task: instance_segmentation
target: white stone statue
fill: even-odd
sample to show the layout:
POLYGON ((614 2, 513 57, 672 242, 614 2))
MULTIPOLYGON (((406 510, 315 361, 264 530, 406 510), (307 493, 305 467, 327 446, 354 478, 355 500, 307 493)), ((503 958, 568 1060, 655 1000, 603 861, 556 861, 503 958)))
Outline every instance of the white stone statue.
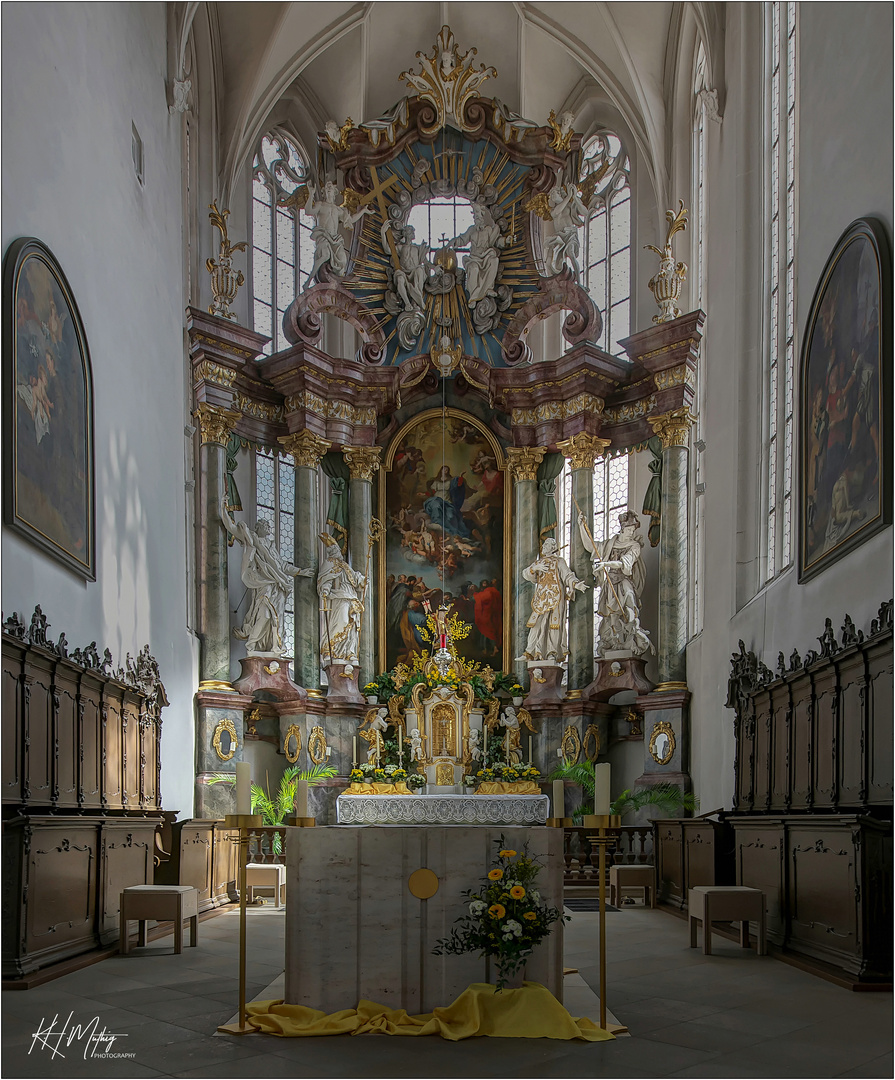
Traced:
POLYGON ((324 667, 339 662, 355 665, 359 664, 358 643, 361 617, 364 610, 363 598, 366 578, 357 571, 352 569, 342 557, 337 542, 330 534, 322 533, 319 537, 324 544, 324 562, 317 579, 317 588, 323 604, 323 629, 321 645, 321 662, 324 667))
MULTIPOLYGON (((425 307, 425 298, 424 289, 430 274, 431 268, 428 258, 428 242, 414 243, 415 229, 408 224, 396 232, 396 246, 400 268, 393 268, 395 289, 405 309, 422 311, 425 307)), ((387 230, 392 227, 390 222, 385 222, 381 230, 383 249, 387 251, 387 230)))
POLYGON ((470 730, 467 740, 468 756, 471 761, 478 761, 482 759, 482 748, 480 744, 481 733, 476 727, 470 730))
POLYGON ((598 640, 598 656, 620 655, 639 656, 648 651, 654 651, 647 633, 640 625, 640 598, 645 582, 645 568, 642 557, 643 539, 639 534, 640 522, 638 515, 629 510, 619 516, 619 532, 606 540, 595 544, 588 531, 583 514, 579 514, 579 531, 584 545, 593 558, 595 580, 602 587, 597 611, 601 619, 598 640))
POLYGON ((461 234, 450 241, 447 247, 452 248, 463 247, 468 241, 470 249, 464 263, 469 308, 473 308, 478 302, 488 296, 496 295, 495 284, 499 269, 499 250, 505 247, 506 241, 488 209, 480 203, 472 203, 474 224, 461 234))
POLYGON ((422 761, 424 757, 421 731, 417 728, 412 728, 410 732, 410 741, 411 745, 410 756, 412 761, 422 761))
POLYGON ((226 530, 243 548, 241 574, 243 583, 251 593, 251 603, 240 628, 234 629, 233 636, 246 641, 247 655, 282 656, 286 599, 292 594, 294 577, 313 577, 313 570, 297 568, 283 557, 269 541, 269 526, 266 520, 259 520, 252 531, 244 520, 237 525, 227 510, 226 496, 222 496, 220 507, 221 520, 226 530))
POLYGON ((580 276, 578 257, 580 250, 579 228, 586 222, 587 210, 579 196, 574 184, 562 186, 557 184, 550 193, 548 201, 555 231, 554 235, 547 240, 544 246, 544 256, 548 277, 557 274, 562 270, 565 263, 569 263, 576 276, 580 276))
POLYGON ((544 542, 540 557, 522 571, 522 576, 535 585, 531 615, 527 623, 530 628, 524 654, 516 660, 532 660, 562 662, 568 654, 566 615, 566 603, 574 598, 576 592, 586 590, 587 584, 575 577, 564 558, 557 554, 557 545, 554 537, 548 537, 544 542))
POLYGON ((341 276, 345 274, 347 267, 347 256, 341 229, 350 227, 364 215, 376 212, 370 204, 360 208, 352 215, 345 206, 337 204, 338 189, 334 181, 327 181, 324 188, 324 198, 318 201, 315 184, 308 182, 308 199, 303 212, 315 219, 315 224, 311 231, 311 238, 315 244, 314 262, 309 277, 314 278, 322 265, 328 261, 334 274, 341 276))

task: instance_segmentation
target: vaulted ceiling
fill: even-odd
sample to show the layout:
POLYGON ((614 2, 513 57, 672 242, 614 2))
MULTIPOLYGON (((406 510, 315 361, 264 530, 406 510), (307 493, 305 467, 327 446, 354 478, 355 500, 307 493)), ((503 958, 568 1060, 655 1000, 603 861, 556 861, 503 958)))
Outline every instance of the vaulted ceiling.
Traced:
POLYGON ((462 53, 475 46, 479 61, 497 68, 498 76, 482 91, 529 118, 544 122, 550 110, 572 109, 579 130, 598 119, 617 122, 637 147, 660 197, 666 174, 668 112, 681 30, 687 22, 699 27, 712 52, 722 34, 723 4, 595 2, 580 3, 556 1, 537 3, 483 2, 353 3, 336 2, 172 4, 174 39, 181 44, 174 66, 182 68, 190 25, 204 23, 211 40, 220 186, 229 190, 260 135, 274 121, 289 122, 307 143, 328 119, 361 121, 381 115, 408 91, 398 73, 416 66, 416 51, 429 52, 443 23, 450 25, 462 53))

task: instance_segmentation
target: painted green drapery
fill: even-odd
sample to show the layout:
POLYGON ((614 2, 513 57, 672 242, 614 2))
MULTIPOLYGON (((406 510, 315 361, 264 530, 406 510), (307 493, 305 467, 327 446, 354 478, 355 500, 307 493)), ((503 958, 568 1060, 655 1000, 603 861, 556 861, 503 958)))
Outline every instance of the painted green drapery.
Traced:
POLYGON ((662 477, 662 442, 658 436, 652 436, 646 444, 652 456, 648 466, 652 475, 643 501, 642 512, 650 518, 650 524, 648 532, 650 544, 654 547, 659 544, 661 532, 661 499, 662 477))
POLYGON ((321 463, 324 473, 330 480, 331 495, 327 515, 327 527, 337 542, 343 556, 347 555, 349 521, 348 498, 348 483, 350 476, 350 471, 341 453, 330 451, 323 456, 321 463))
POLYGON ((560 453, 547 453, 539 466, 537 474, 538 486, 538 505, 539 543, 543 543, 548 535, 555 536, 555 531, 557 524, 557 516, 555 492, 556 481, 562 471, 566 458, 560 453))
POLYGON ((230 511, 239 511, 243 509, 239 492, 234 477, 234 473, 238 466, 237 455, 242 447, 247 444, 238 436, 232 433, 226 447, 226 472, 227 506, 230 511))

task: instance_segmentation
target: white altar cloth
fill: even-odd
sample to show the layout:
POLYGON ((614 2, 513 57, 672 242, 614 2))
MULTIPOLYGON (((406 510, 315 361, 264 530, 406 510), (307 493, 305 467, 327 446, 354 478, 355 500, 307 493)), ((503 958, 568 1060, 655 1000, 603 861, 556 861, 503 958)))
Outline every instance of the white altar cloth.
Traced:
POLYGON ((339 824, 366 825, 376 824, 421 825, 544 825, 549 812, 549 798, 545 795, 452 795, 340 795, 337 800, 337 820, 339 824))

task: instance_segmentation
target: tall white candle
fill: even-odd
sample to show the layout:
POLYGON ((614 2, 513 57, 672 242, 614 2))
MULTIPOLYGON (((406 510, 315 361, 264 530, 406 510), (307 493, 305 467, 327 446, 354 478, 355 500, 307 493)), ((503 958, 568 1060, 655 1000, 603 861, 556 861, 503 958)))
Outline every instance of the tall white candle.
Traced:
POLYGON ((403 768, 403 751, 404 733, 402 725, 395 726, 398 740, 399 760, 399 768, 403 768))
POLYGON ((308 804, 308 782, 303 779, 299 779, 297 784, 296 803, 296 814, 298 817, 305 818, 309 817, 308 804))
POLYGON ((488 733, 489 729, 487 724, 483 722, 483 766, 485 762, 485 758, 487 750, 488 738, 488 733))
POLYGON ((597 763, 595 767, 595 797, 594 814, 599 815, 608 815, 610 811, 610 763, 597 763))
POLYGON ((532 736, 529 736, 529 765, 531 766, 533 763, 532 738, 532 736))
POLYGON ((353 738, 353 745, 352 764, 353 768, 357 766, 357 738, 355 735, 353 738))
POLYGON ((251 765, 247 762, 238 762, 235 767, 236 775, 236 813, 240 815, 249 815, 251 811, 251 765))
POLYGON ((556 779, 553 783, 553 816, 559 818, 565 817, 564 793, 564 782, 556 779))

